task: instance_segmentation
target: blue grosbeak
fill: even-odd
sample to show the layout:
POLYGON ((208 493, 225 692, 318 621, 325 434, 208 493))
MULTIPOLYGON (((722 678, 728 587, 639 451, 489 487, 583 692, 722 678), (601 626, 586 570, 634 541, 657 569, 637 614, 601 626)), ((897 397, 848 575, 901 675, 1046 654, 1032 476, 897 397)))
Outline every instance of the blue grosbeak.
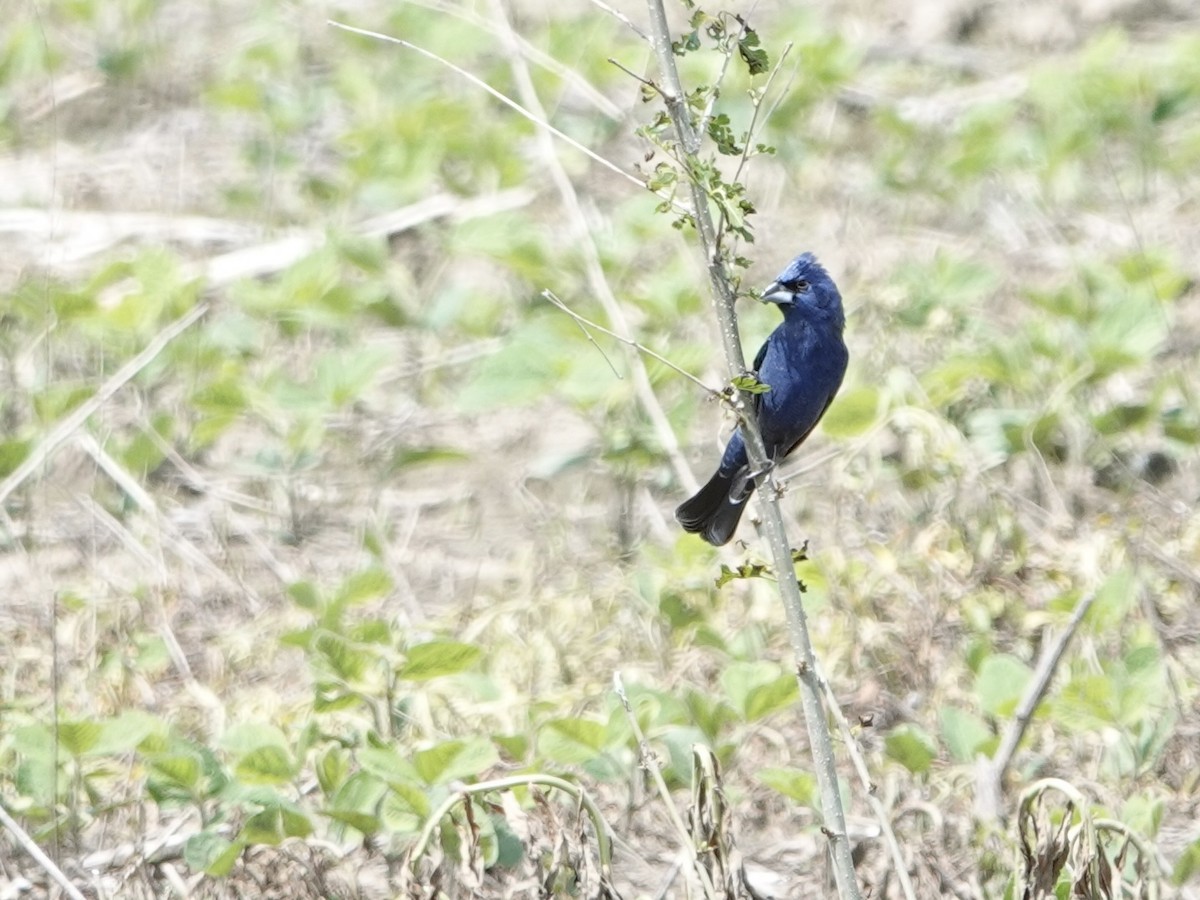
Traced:
MULTIPOLYGON (((843 334, 845 318, 840 293, 829 275, 812 254, 806 253, 794 259, 762 294, 762 301, 779 304, 784 320, 771 334, 756 355, 753 366, 756 379, 770 389, 753 396, 753 410, 771 463, 781 461, 805 440, 822 417, 842 383, 848 360, 843 334)), ((752 472, 740 427, 730 438, 715 474, 695 495, 677 508, 675 516, 686 531, 696 533, 712 545, 723 545, 732 538, 759 474, 752 472)))

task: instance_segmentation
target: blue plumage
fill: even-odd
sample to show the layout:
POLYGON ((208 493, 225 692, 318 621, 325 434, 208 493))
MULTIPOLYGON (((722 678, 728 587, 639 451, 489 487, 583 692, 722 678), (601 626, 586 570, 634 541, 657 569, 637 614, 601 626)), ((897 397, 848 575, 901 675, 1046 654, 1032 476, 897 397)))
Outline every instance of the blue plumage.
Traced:
MULTIPOLYGON (((757 379, 771 390, 755 396, 754 411, 768 454, 778 463, 804 441, 822 417, 842 383, 848 360, 843 334, 845 320, 840 293, 829 275, 812 254, 806 253, 795 258, 763 293, 762 300, 780 305, 784 321, 772 332, 755 357, 753 366, 757 379)), ((676 517, 685 529, 718 546, 731 540, 754 486, 743 438, 739 428, 728 442, 716 473, 702 489, 676 509, 676 517)))

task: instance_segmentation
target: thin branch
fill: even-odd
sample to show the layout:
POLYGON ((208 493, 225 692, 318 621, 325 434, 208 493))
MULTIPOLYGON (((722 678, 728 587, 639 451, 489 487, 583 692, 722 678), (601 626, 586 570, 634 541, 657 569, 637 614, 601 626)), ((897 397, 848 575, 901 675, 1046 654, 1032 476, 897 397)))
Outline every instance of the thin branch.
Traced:
POLYGON ((73 900, 85 900, 84 896, 71 882, 57 865, 53 861, 15 820, 10 817, 2 804, 0 804, 0 822, 14 837, 17 841, 37 863, 64 891, 73 900))
POLYGON ((978 769, 975 804, 975 816, 988 821, 998 819, 1004 774, 1009 766, 1037 708, 1040 704, 1063 657, 1067 648, 1096 597, 1093 590, 1080 599, 1064 629, 1053 642, 1044 648, 1033 676, 1012 719, 1008 723, 996 752, 991 760, 982 760, 978 769))
POLYGON ((612 373, 619 381, 624 379, 608 355, 595 339, 591 333, 587 324, 581 318, 573 317, 573 321, 587 339, 602 357, 612 373))
POLYGON ((894 868, 906 900, 915 900, 914 888, 908 872, 907 865, 887 812, 877 795, 876 786, 871 780, 861 748, 827 680, 821 672, 817 673, 826 697, 828 706, 834 716, 844 739, 844 745, 859 777, 865 797, 880 827, 893 862, 894 868))
MULTIPOLYGON (((752 100, 753 110, 752 117, 746 132, 746 137, 739 160, 732 177, 733 182, 740 181, 745 167, 750 157, 750 151, 754 144, 756 130, 764 125, 784 95, 782 93, 767 115, 763 119, 762 124, 758 121, 763 102, 768 94, 775 79, 794 45, 789 41, 780 53, 778 60, 771 70, 759 96, 752 100)), ((727 219, 726 210, 722 208, 719 214, 718 233, 723 235, 727 219)), ((736 235, 734 242, 736 247, 736 235)))
MULTIPOLYGON (((764 527, 788 620, 789 638, 796 661, 796 669, 803 712, 820 793, 822 815, 839 895, 846 900, 858 900, 860 896, 838 783, 832 739, 826 719, 816 658, 808 631, 806 615, 785 526, 779 504, 779 490, 774 481, 763 441, 754 417, 745 412, 751 407, 748 393, 739 390, 735 401, 739 414, 741 430, 753 470, 766 473, 758 478, 764 527)), ((690 178, 696 227, 707 263, 728 370, 734 378, 746 372, 735 308, 736 295, 720 252, 707 195, 694 178, 690 178)), ((654 47, 660 69, 662 94, 681 146, 687 155, 694 156, 699 150, 699 139, 690 121, 676 65, 662 0, 648 0, 654 47)))
MULTIPOLYGON (((615 121, 623 120, 625 116, 623 110, 589 82, 581 74, 539 48, 518 33, 515 37, 522 55, 538 66, 554 74, 569 84, 587 99, 589 103, 607 117, 615 121)), ((489 33, 493 22, 459 4, 440 2, 436 0, 403 0, 410 5, 455 17, 489 33)))
POLYGON ((373 31, 359 28, 333 20, 326 20, 329 25, 348 32, 402 46, 450 69, 505 104, 536 125, 552 134, 611 171, 644 189, 646 185, 634 176, 568 135, 553 126, 470 72, 442 57, 420 46, 405 40, 373 31))
POLYGON ((203 302, 161 330, 143 350, 118 369, 91 397, 76 408, 47 433, 16 469, 0 483, 0 507, 15 489, 51 458, 61 446, 94 414, 126 384, 150 364, 172 341, 205 315, 210 307, 203 302))
POLYGON ((695 843, 690 832, 679 813, 672 799, 670 791, 662 775, 661 768, 641 729, 619 672, 613 674, 613 689, 621 703, 639 748, 639 755, 642 769, 648 773, 654 782, 668 816, 695 875, 700 879, 706 897, 713 899, 716 895, 708 872, 701 864, 695 843))
MULTIPOLYGON (((555 145, 546 131, 538 133, 539 150, 566 212, 573 239, 581 251, 588 287, 600 303, 615 331, 628 334, 631 330, 621 304, 614 294, 606 276, 589 224, 570 178, 559 159, 555 145)), ((654 390, 643 359, 632 350, 627 353, 635 394, 639 404, 652 426, 659 445, 670 461, 680 484, 690 491, 694 491, 698 484, 682 452, 672 426, 654 390)), ((510 62, 517 89, 525 107, 544 120, 546 115, 536 91, 527 63, 516 49, 513 32, 502 3, 497 0, 493 4, 493 14, 501 35, 510 46, 510 62)))
MULTIPOLYGON (((761 93, 753 103, 753 110, 752 117, 746 132, 747 136, 740 159, 733 176, 734 180, 740 180, 742 172, 750 157, 750 150, 754 143, 757 131, 766 124, 777 105, 773 106, 760 124, 759 117, 762 110, 763 102, 770 92, 775 79, 794 46, 792 42, 787 42, 780 54, 776 64, 768 75, 761 93)), ((781 93, 780 100, 786 94, 781 93)))
POLYGON ((626 74, 646 87, 658 90, 657 86, 651 81, 639 75, 613 57, 608 57, 607 62, 616 67, 626 74))
POLYGON ((656 360, 692 382, 717 399, 725 395, 720 391, 710 387, 697 377, 668 359, 635 340, 615 332, 583 316, 571 309, 550 290, 544 290, 541 295, 551 303, 583 326, 594 329, 656 360))
POLYGON ((626 15, 602 0, 589 0, 594 5, 620 21, 640 38, 648 43, 651 43, 651 37, 638 25, 626 15))

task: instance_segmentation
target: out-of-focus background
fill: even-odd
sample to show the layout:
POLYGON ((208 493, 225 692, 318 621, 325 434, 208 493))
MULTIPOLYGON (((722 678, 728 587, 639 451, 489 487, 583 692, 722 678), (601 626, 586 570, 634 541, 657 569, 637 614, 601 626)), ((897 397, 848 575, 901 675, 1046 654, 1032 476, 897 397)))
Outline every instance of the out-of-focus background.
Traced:
MULTIPOLYGON (((723 553, 679 532, 670 512, 715 462, 729 418, 690 381, 553 308, 542 290, 720 388, 725 376, 699 251, 650 193, 530 123, 465 77, 411 49, 334 28, 327 18, 401 38, 464 69, 636 178, 666 158, 634 132, 658 112, 634 76, 656 77, 647 43, 610 11, 589 4, 20 0, 7 6, 0 45, 0 802, 91 896, 389 896, 399 887, 389 866, 454 782, 531 771, 568 774, 597 796, 618 837, 614 881, 631 895, 683 896, 679 842, 610 683, 619 671, 665 779, 686 807, 694 743, 712 746, 721 762, 732 832, 764 896, 822 890, 823 840, 780 605, 768 580, 715 581, 722 567, 761 559, 752 522, 723 553)), ((1019 868, 1018 794, 1051 775, 1142 839, 1169 892, 1200 892, 1200 517, 1200 320, 1196 284, 1200 244, 1200 14, 1193 2, 914 0, 898 3, 733 4, 779 67, 756 122, 773 153, 753 157, 742 176, 756 211, 745 287, 762 286, 801 249, 818 253, 846 297, 851 369, 825 424, 785 468, 787 512, 822 664, 854 730, 920 896, 998 897, 1019 868), (1085 597, 1093 599, 996 793, 983 774, 1047 650, 1085 597)), ((569 830, 574 809, 522 795, 542 837, 520 832, 518 809, 491 807, 478 860, 455 882, 488 893, 547 862, 531 848, 569 830)), ((901 896, 878 824, 845 757, 841 761, 860 875, 876 896, 901 896)), ((0 832, 0 895, 48 891, 46 873, 0 832)), ((751 123, 753 80, 735 57, 717 103, 737 134, 751 123)), ((680 59, 689 86, 713 85, 723 67, 700 29, 701 48, 680 59)), ((775 323, 777 311, 745 302, 741 327, 750 353, 775 323)), ((646 9, 626 3, 621 10, 644 29, 646 9)))

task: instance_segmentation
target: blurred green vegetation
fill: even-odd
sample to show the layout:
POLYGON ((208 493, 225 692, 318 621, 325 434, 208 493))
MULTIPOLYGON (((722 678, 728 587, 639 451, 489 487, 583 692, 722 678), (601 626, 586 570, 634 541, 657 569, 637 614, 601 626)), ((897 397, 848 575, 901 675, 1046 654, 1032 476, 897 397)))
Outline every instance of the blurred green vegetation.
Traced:
MULTIPOLYGON (((834 686, 869 692, 884 733, 859 729, 871 763, 903 797, 929 797, 966 822, 961 786, 1016 711, 1050 627, 1061 627, 1086 591, 1098 596, 1026 742, 1017 778, 1077 770, 1110 804, 1139 792, 1124 821, 1154 838, 1163 805, 1185 815, 1200 786, 1170 760, 1198 718, 1195 642, 1170 637, 1195 625, 1197 387, 1192 246, 1184 239, 1200 158, 1200 37, 1193 28, 1152 41, 1102 29, 1069 53, 1018 60, 1017 80, 872 52, 814 13, 781 10, 756 26, 771 59, 794 43, 760 139, 777 151, 750 163, 751 242, 738 245, 760 276, 803 247, 841 253, 838 277, 850 306, 851 374, 796 482, 798 528, 820 546, 800 568, 834 686), (776 202, 755 195, 765 184, 784 185, 776 202)), ((236 479, 238 492, 273 505, 263 534, 282 545, 305 546, 304 491, 356 476, 370 485, 450 483, 503 449, 394 424, 398 402, 468 424, 566 411, 587 425, 588 444, 552 458, 547 480, 574 479, 579 506, 645 490, 666 510, 683 492, 638 400, 618 344, 588 337, 538 296, 548 287, 582 315, 606 321, 532 140, 535 126, 439 65, 397 46, 333 30, 291 6, 213 7, 197 31, 210 53, 183 53, 179 5, 160 0, 66 1, 21 6, 0 43, 0 154, 54 161, 56 145, 119 146, 121 127, 176 108, 197 110, 226 159, 188 213, 256 223, 266 236, 302 229, 316 236, 310 253, 268 277, 207 285, 193 249, 146 237, 67 269, 23 264, 0 294, 0 478, 17 470, 50 431, 170 323, 204 302, 211 308, 86 425, 113 461, 169 508, 188 504, 170 480, 179 462, 236 479), (361 234, 366 219, 443 194, 465 202, 525 186, 533 200, 492 214, 442 217, 388 238, 361 234), (102 81, 95 93, 35 117, 41 96, 81 74, 102 81)), ((94 672, 67 681, 51 718, 44 670, 0 660, 0 795, 41 836, 83 833, 141 802, 195 810, 203 829, 185 855, 195 869, 226 875, 244 848, 317 833, 405 844, 458 782, 495 770, 568 772, 614 797, 640 764, 628 716, 606 688, 613 666, 630 667, 631 706, 673 789, 689 786, 694 742, 715 748, 735 802, 762 790, 810 807, 814 783, 791 752, 796 687, 768 584, 749 578, 718 589, 716 551, 637 523, 628 542, 612 538, 611 517, 561 514, 510 551, 522 576, 430 601, 427 623, 394 613, 405 567, 393 559, 398 523, 354 524, 346 558, 280 580, 264 635, 292 665, 285 713, 239 717, 218 734, 138 703, 139 686, 169 681, 174 663, 163 636, 82 593, 57 591, 60 616, 99 616, 94 672)), ((651 197, 564 147, 560 156, 580 186, 605 275, 642 343, 719 386, 704 272, 651 197)), ((636 73, 648 66, 647 48, 615 19, 586 8, 518 17, 519 35, 534 48, 533 83, 555 126, 628 170, 650 149, 632 136, 654 113, 609 56, 636 73)), ((488 19, 402 4, 344 18, 443 55, 509 96, 518 88, 488 19)), ((646 363, 658 402, 700 468, 712 462, 713 407, 665 365, 646 363)), ((49 540, 21 527, 43 504, 34 478, 10 495, 0 539, 7 554, 37 554, 49 540)), ((751 121, 746 92, 764 81, 732 68, 718 102, 734 135, 751 121)), ((97 480, 94 499, 133 534, 145 509, 118 486, 97 480)), ((720 63, 700 52, 682 60, 691 84, 711 85, 720 63)), ((746 310, 748 345, 772 326, 769 310, 746 310)), ((107 198, 111 210, 140 210, 137 194, 107 198)), ((993 894, 1011 875, 979 864, 993 894)), ((13 185, 11 206, 49 202, 13 185)), ((1176 874, 1188 878, 1200 853, 1193 843, 1176 874)), ((426 532, 421 553, 455 555, 426 532)), ((14 626, 7 645, 45 639, 14 626)))

